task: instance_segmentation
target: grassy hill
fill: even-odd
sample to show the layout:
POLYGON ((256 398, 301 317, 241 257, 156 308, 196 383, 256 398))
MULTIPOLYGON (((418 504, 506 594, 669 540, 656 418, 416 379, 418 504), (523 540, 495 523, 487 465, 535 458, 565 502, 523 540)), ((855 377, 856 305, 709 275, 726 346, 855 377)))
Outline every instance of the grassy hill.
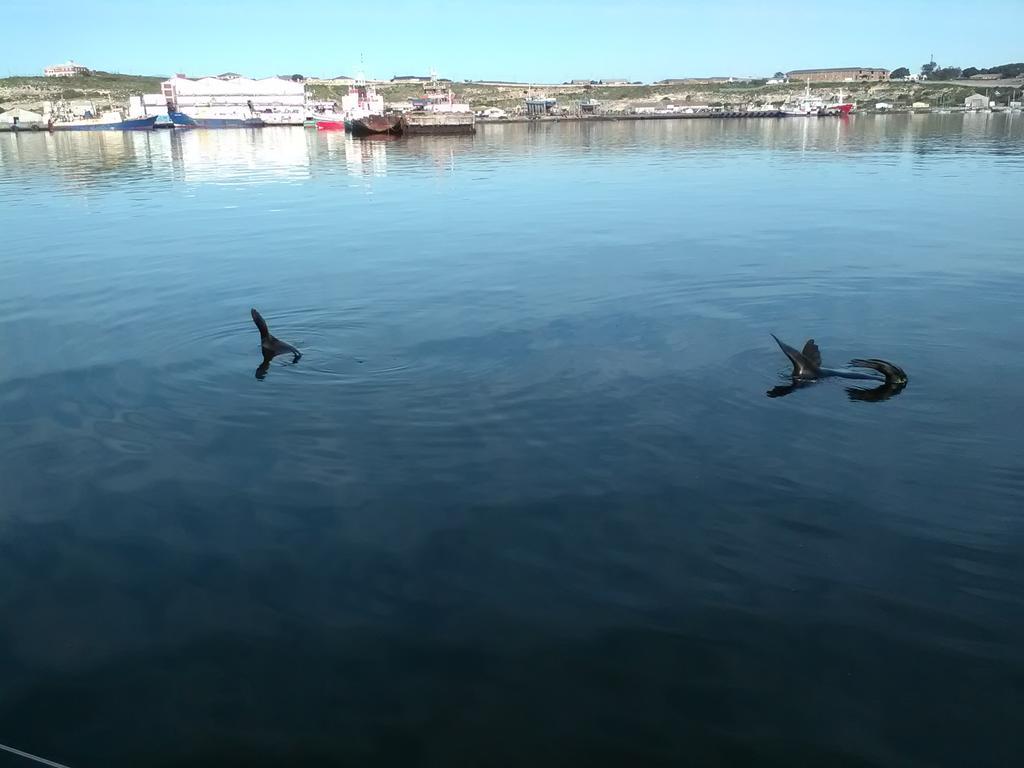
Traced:
POLYGON ((12 104, 35 105, 43 101, 62 98, 70 100, 85 99, 104 103, 108 96, 116 104, 126 104, 130 95, 159 92, 160 84, 166 77, 113 74, 102 72, 95 72, 89 75, 82 75, 66 78, 50 78, 39 76, 20 76, 0 78, 0 105, 8 106, 12 104))

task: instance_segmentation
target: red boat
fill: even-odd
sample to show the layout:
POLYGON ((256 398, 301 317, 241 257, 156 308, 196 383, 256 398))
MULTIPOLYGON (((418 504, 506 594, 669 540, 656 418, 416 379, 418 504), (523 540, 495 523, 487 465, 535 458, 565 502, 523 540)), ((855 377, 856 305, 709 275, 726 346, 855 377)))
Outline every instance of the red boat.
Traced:
POLYGON ((344 120, 318 119, 315 122, 317 130, 326 131, 345 131, 345 125, 344 120))

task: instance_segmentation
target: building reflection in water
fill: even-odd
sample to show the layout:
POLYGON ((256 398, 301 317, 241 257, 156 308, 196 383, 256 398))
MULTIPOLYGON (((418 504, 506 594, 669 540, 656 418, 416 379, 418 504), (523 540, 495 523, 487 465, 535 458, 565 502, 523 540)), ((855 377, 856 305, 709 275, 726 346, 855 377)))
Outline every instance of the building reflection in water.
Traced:
POLYGON ((98 131, 94 132, 20 133, 8 133, 0 137, 0 166, 6 173, 36 180, 40 178, 40 171, 45 170, 49 177, 59 180, 66 190, 80 190, 149 175, 167 163, 163 152, 150 143, 148 135, 142 132, 98 131))
POLYGON ((272 127, 263 129, 185 130, 173 130, 168 137, 170 158, 177 174, 182 180, 193 182, 210 182, 222 184, 256 184, 266 182, 295 181, 309 178, 311 174, 310 152, 303 129, 288 127, 272 127))

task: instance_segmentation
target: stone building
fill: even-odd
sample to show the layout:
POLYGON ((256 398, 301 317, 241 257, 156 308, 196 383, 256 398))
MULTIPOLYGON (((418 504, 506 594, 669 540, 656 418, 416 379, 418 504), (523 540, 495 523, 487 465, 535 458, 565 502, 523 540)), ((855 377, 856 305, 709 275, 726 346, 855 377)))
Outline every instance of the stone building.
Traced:
POLYGON ((794 70, 786 73, 788 79, 792 81, 804 81, 809 78, 812 82, 847 82, 870 81, 883 81, 888 79, 889 70, 883 68, 844 67, 836 68, 794 70))

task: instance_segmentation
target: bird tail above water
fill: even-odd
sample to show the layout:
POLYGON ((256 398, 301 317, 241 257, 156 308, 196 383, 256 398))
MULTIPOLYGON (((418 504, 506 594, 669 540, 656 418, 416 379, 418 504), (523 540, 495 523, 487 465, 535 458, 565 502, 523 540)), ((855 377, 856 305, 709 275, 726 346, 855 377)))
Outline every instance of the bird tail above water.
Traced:
POLYGON ((259 330, 262 341, 270 337, 268 326, 258 311, 254 307, 251 310, 251 315, 254 322, 259 330))
POLYGON ((806 378, 813 377, 821 367, 821 359, 820 350, 813 339, 809 339, 806 343, 803 350, 799 351, 783 342, 775 335, 771 334, 773 338, 792 363, 793 367, 793 376, 799 378, 806 378))

